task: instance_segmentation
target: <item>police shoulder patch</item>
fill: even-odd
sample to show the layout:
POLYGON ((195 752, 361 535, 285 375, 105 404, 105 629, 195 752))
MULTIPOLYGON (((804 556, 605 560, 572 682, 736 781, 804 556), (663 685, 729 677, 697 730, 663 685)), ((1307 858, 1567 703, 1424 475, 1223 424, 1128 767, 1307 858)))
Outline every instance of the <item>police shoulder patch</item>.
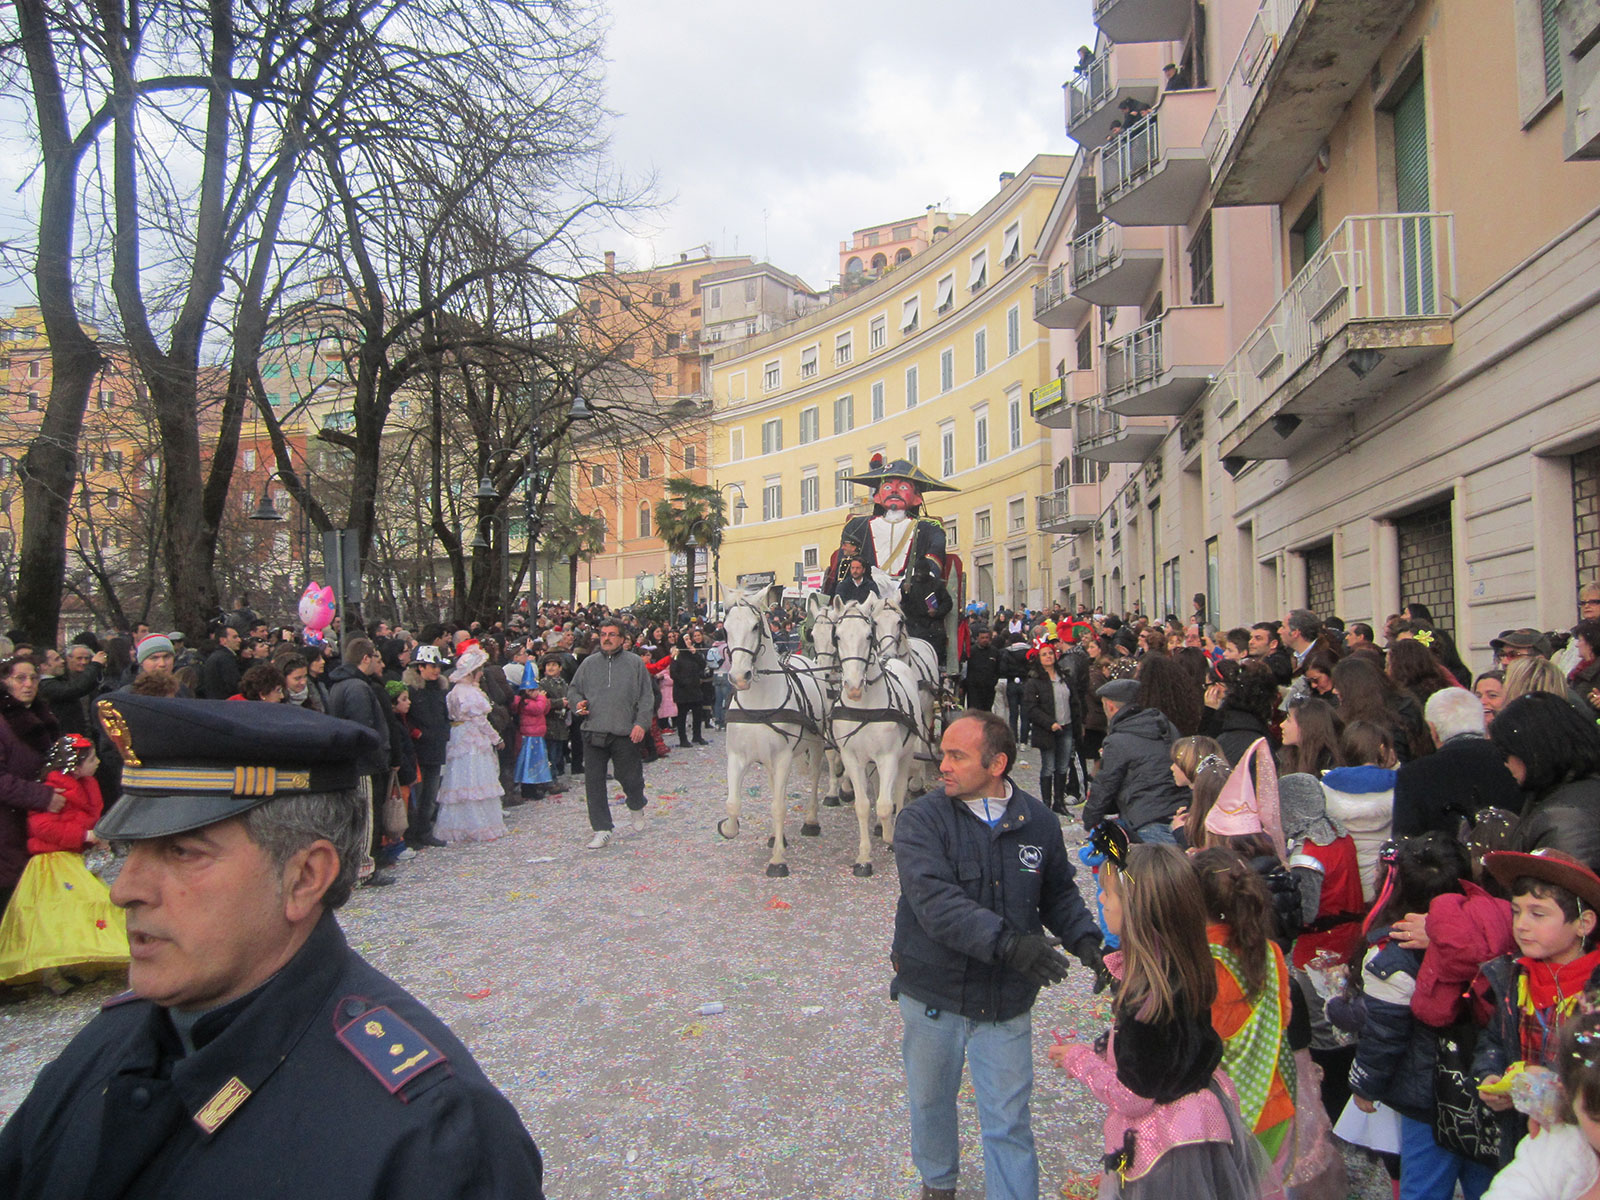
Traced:
POLYGON ((406 1084, 437 1065, 447 1061, 444 1055, 418 1031, 386 1006, 369 1007, 367 1002, 354 997, 340 1001, 335 1009, 335 1032, 340 1042, 393 1094, 399 1094, 406 1084))

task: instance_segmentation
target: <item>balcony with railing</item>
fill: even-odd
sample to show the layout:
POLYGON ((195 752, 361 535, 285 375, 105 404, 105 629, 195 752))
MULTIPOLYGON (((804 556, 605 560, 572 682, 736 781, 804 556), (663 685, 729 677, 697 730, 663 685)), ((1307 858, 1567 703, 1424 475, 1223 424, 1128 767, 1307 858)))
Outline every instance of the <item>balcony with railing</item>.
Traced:
POLYGON ((1100 207, 1105 218, 1125 226, 1185 226, 1210 186, 1210 170, 1203 144, 1217 94, 1212 89, 1166 93, 1159 107, 1107 142, 1099 152, 1100 207))
POLYGON ((1444 353, 1453 343, 1455 256, 1452 215, 1419 213, 1347 217, 1305 265, 1221 374, 1231 385, 1211 402, 1221 433, 1220 454, 1245 458, 1283 458, 1321 438, 1369 401, 1382 397, 1401 375, 1444 353))
POLYGON ((1098 394, 1099 376, 1095 370, 1078 370, 1055 378, 1030 393, 1030 410, 1035 420, 1050 428, 1071 429, 1073 405, 1090 400, 1098 394))
POLYGON ((1108 45, 1084 67, 1077 70, 1065 85, 1068 135, 1085 149, 1098 148, 1110 135, 1112 123, 1124 116, 1120 107, 1129 98, 1149 107, 1155 104, 1162 91, 1165 49, 1159 44, 1135 44, 1131 45, 1108 45))
POLYGON ((1106 344, 1103 356, 1102 397, 1107 408, 1126 416, 1182 416, 1210 385, 1226 355, 1226 327, 1223 307, 1215 305, 1169 308, 1163 315, 1106 344))
POLYGON ((1149 418, 1126 418, 1093 404, 1080 404, 1073 407, 1073 452, 1090 461, 1113 463, 1142 463, 1159 447, 1168 430, 1164 420, 1149 418))
POLYGON ((1110 41, 1117 43, 1135 43, 1183 40, 1193 19, 1194 7, 1190 0, 1094 0, 1093 13, 1095 23, 1110 41))
POLYGON ((1104 306, 1143 306, 1159 278, 1165 255, 1166 231, 1159 227, 1122 227, 1109 221, 1074 237, 1072 245, 1071 284, 1073 292, 1089 303, 1104 306))
POLYGON ((1074 294, 1071 287, 1070 273, 1065 263, 1051 272, 1043 282, 1033 286, 1034 320, 1040 324, 1053 329, 1074 329, 1089 309, 1090 303, 1074 294))
POLYGON ((1414 6, 1389 0, 1263 0, 1223 85, 1204 143, 1211 166, 1214 203, 1220 206, 1280 204, 1304 174, 1414 6))
POLYGON ((1037 528, 1042 532, 1054 534, 1070 534, 1082 532, 1093 528, 1101 506, 1099 484, 1077 484, 1059 488, 1037 498, 1037 528))

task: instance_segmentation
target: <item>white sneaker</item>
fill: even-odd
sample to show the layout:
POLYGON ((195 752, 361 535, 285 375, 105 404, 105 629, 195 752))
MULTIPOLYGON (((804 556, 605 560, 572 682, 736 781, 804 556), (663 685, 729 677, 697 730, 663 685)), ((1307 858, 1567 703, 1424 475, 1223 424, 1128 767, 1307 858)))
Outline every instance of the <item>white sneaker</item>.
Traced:
POLYGON ((639 810, 633 813, 631 820, 632 829, 637 833, 643 832, 647 826, 647 822, 645 810, 639 810))
POLYGON ((605 848, 610 843, 613 833, 609 830, 596 830, 584 848, 591 850, 597 850, 605 848))
POLYGON ((417 857, 417 851, 410 847, 406 847, 397 853, 394 857, 394 862, 404 862, 409 861, 417 857))

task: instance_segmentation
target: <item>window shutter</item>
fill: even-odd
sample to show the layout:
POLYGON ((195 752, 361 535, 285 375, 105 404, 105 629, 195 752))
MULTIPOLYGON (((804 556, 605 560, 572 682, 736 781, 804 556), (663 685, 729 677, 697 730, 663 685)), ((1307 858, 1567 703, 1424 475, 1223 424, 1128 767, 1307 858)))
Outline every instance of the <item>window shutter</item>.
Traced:
MULTIPOLYGON (((1424 77, 1420 76, 1409 87, 1393 111, 1393 125, 1396 180, 1396 207, 1399 212, 1428 212, 1430 204, 1424 77)), ((1405 308, 1410 315, 1436 311, 1434 267, 1431 228, 1425 221, 1405 222, 1402 232, 1402 269, 1404 274, 1405 308)))
POLYGON ((1547 98, 1562 90, 1562 70, 1557 11, 1559 0, 1541 0, 1541 23, 1545 94, 1547 98))

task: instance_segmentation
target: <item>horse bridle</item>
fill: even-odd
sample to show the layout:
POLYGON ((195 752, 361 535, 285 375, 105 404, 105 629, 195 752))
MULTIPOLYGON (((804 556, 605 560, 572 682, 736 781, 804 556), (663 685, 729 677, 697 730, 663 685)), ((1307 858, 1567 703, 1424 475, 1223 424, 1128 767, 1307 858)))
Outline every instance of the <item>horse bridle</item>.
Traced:
POLYGON ((838 661, 842 676, 842 666, 848 662, 860 662, 866 674, 875 663, 878 667, 878 676, 864 678, 864 684, 872 684, 882 678, 882 662, 883 654, 875 635, 875 623, 867 612, 846 610, 833 619, 835 634, 834 655, 838 661), (839 624, 846 620, 858 620, 866 622, 874 631, 874 636, 871 643, 873 653, 869 655, 844 655, 839 645, 837 631, 839 624))

